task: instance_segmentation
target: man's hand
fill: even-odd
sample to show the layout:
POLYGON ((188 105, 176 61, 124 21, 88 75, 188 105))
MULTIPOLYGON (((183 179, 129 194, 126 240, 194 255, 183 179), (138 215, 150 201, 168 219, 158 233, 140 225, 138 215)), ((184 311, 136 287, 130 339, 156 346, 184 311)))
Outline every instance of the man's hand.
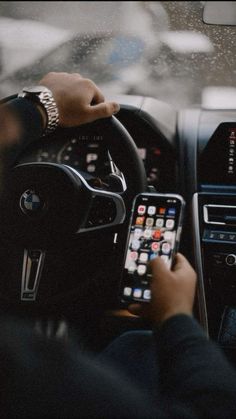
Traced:
POLYGON ((196 284, 196 273, 183 255, 177 254, 175 259, 175 263, 173 269, 169 270, 161 258, 157 258, 150 262, 153 277, 152 278, 151 286, 152 298, 150 303, 142 305, 138 304, 130 305, 129 310, 134 314, 142 314, 150 318, 154 322, 162 323, 170 317, 179 314, 183 314, 192 315, 196 284))
POLYGON ((71 74, 65 73, 58 73, 50 72, 40 80, 39 84, 49 88, 52 92, 59 111, 59 125, 63 127, 71 127, 95 121, 97 119, 109 117, 118 112, 120 108, 118 103, 112 102, 106 102, 102 93, 93 81, 84 78, 78 73, 71 74))

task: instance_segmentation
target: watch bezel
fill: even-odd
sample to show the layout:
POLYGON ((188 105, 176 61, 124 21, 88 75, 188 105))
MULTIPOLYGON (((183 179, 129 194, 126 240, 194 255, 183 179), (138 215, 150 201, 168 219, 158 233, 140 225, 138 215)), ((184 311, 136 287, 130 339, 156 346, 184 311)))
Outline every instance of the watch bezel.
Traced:
POLYGON ((44 86, 38 85, 36 86, 29 87, 25 87, 22 89, 22 93, 38 95, 43 92, 47 92, 51 94, 53 97, 51 90, 44 86))

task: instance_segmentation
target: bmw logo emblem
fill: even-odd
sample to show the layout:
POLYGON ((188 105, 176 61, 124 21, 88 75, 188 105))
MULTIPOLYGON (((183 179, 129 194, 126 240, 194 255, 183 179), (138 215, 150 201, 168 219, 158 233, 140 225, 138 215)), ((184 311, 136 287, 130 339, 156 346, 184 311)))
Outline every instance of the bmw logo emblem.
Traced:
POLYGON ((20 199, 20 207, 21 209, 25 214, 32 215, 36 214, 44 208, 44 203, 38 194, 36 194, 34 190, 26 190, 22 195, 20 199))

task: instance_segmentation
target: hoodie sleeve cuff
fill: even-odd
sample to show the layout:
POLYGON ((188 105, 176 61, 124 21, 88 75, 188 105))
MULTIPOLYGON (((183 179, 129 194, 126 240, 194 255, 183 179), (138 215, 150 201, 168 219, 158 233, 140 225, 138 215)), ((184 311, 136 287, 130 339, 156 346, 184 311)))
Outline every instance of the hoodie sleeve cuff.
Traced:
POLYGON ((41 114, 36 105, 28 100, 24 98, 17 98, 7 102, 9 108, 15 115, 20 122, 22 129, 22 142, 27 143, 32 142, 40 137, 43 133, 43 119, 41 114))

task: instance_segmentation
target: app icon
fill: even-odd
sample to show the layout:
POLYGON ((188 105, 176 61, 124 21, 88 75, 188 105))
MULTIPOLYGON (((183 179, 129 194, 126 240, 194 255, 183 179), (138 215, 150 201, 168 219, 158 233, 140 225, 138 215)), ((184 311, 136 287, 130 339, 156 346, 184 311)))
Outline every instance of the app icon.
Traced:
POLYGON ((126 296, 131 296, 132 292, 132 289, 129 287, 125 287, 123 291, 123 295, 126 296))
POLYGON ((146 239, 150 239, 152 235, 152 231, 149 227, 149 229, 145 229, 144 232, 144 238, 146 239))
POLYGON ((137 225, 143 225, 145 217, 137 217, 135 223, 137 225))
POLYGON ((147 211, 149 215, 155 215, 156 213, 156 207, 154 206, 149 206, 148 209, 148 211, 147 211))
POLYGON ((140 247, 140 241, 136 239, 134 239, 131 244, 132 250, 138 250, 140 247))
POLYGON ((173 229, 175 224, 174 220, 170 219, 169 218, 166 222, 166 228, 169 229, 173 229))
POLYGON ((157 218, 156 222, 156 226, 160 228, 162 228, 164 224, 164 219, 162 218, 157 218))
POLYGON ((131 260, 136 261, 138 257, 138 253, 136 252, 131 252, 130 255, 130 259, 133 259, 131 260))
POLYGON ((152 235, 153 239, 158 240, 160 240, 162 236, 162 232, 159 230, 155 230, 152 235))
POLYGON ((149 289, 145 289, 147 290, 144 290, 143 297, 145 300, 150 300, 151 298, 151 291, 149 289))
POLYGON ((137 264, 133 263, 132 264, 128 266, 128 272, 130 273, 134 273, 136 269, 136 265, 137 264))
POLYGON ((154 252, 158 252, 160 249, 160 244, 156 242, 153 242, 151 246, 152 251, 154 252))
POLYGON ((142 262, 146 263, 148 260, 148 253, 140 253, 139 261, 142 262))
POLYGON ((153 226, 154 222, 154 219, 152 218, 147 218, 146 221, 146 226, 150 227, 153 226))
POLYGON ((138 214, 142 215, 145 214, 146 208, 147 207, 143 205, 139 205, 138 208, 138 214))
POLYGON ((175 216, 176 214, 176 208, 169 208, 168 211, 168 216, 175 216))
POLYGON ((169 243, 163 243, 162 246, 162 252, 165 254, 169 254, 171 249, 171 247, 169 243))
POLYGON ((138 267, 137 271, 139 275, 144 275, 146 273, 147 269, 148 268, 144 265, 138 265, 138 267))
POLYGON ((165 215, 166 209, 167 208, 161 207, 159 209, 159 214, 161 215, 165 215))
POLYGON ((174 240, 175 234, 175 232, 169 231, 165 231, 164 234, 164 240, 169 241, 170 241, 174 240))
POLYGON ((142 290, 138 288, 135 288, 133 292, 133 297, 136 298, 141 298, 142 294, 142 290))
POLYGON ((143 230, 140 228, 135 228, 134 233, 134 237, 138 239, 139 238, 141 237, 142 233, 143 230))

